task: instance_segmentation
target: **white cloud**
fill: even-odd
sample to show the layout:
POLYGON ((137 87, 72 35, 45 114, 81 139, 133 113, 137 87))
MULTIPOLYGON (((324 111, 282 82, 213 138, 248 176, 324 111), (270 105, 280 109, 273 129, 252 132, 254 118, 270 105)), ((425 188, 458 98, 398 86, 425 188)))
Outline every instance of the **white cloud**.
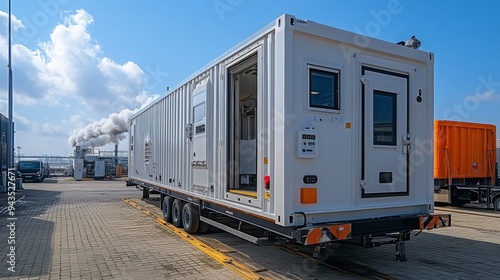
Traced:
POLYGON ((75 115, 71 115, 70 117, 70 121, 73 123, 78 123, 82 122, 83 118, 82 119, 82 115, 76 114, 75 115))
POLYGON ((30 122, 26 117, 22 116, 17 113, 13 112, 14 118, 15 123, 18 124, 28 125, 30 122))
POLYGON ((130 61, 122 65, 120 65, 105 56, 100 62, 98 66, 99 71, 100 71, 105 79, 103 87, 104 86, 108 92, 112 93, 113 98, 115 98, 115 106, 117 99, 119 104, 129 105, 127 107, 133 104, 138 94, 143 94, 136 89, 143 87, 145 79, 145 74, 139 66, 130 61))
MULTIPOLYGON (((38 137, 45 140, 62 138, 66 141, 70 133, 104 116, 110 120, 101 122, 103 130, 120 136, 96 136, 103 141, 118 141, 123 137, 120 132, 126 124, 117 119, 123 117, 124 112, 132 112, 158 96, 145 91, 146 75, 138 65, 131 61, 121 64, 104 55, 101 45, 91 35, 88 28, 94 24, 94 18, 87 12, 81 9, 72 14, 65 14, 62 22, 54 27, 49 39, 38 44, 38 48, 32 49, 19 43, 12 45, 12 59, 14 83, 14 112, 17 131, 16 136, 30 137, 38 137), (21 109, 23 116, 15 113, 17 109, 21 109)), ((2 88, 0 92, 0 109, 6 113, 7 90, 2 88)), ((0 32, 0 48, 7 49, 7 34, 3 28, 0 32)), ((22 21, 13 16, 13 32, 25 28, 22 21)), ((8 19, 6 12, 0 11, 0 26, 7 26, 8 19)), ((0 52, 0 65, 7 65, 7 56, 6 52, 0 52)), ((0 74, 7 76, 6 70, 2 67, 0 74)))
MULTIPOLYGON (((25 28, 21 20, 18 19, 15 15, 11 14, 11 23, 12 31, 17 31, 22 28, 25 28)), ((3 26, 7 27, 8 25, 8 13, 5 12, 0 10, 0 26, 3 26)), ((0 36, 5 37, 7 36, 8 32, 8 28, 3 28, 1 29, 0 30, 0 36)))
POLYGON ((147 94, 143 92, 136 96, 136 100, 139 104, 143 104, 140 106, 140 110, 141 109, 153 102, 153 101, 161 96, 157 95, 147 95, 147 94))
MULTIPOLYGON (((100 46, 92 37, 87 28, 94 23, 93 17, 84 10, 79 9, 75 14, 67 15, 63 23, 56 26, 50 36, 50 40, 39 44, 39 49, 32 50, 23 45, 17 44, 13 45, 12 50, 13 71, 15 79, 16 103, 28 106, 37 104, 34 100, 42 101, 45 105, 60 106, 67 103, 61 101, 69 98, 75 100, 81 105, 97 113, 117 111, 126 108, 134 108, 140 105, 135 97, 142 93, 145 81, 145 74, 139 66, 131 61, 121 64, 117 63, 110 58, 104 56, 100 46)), ((2 36, 0 44, 6 47, 6 40, 2 36)), ((17 25, 22 27, 22 22, 18 21, 17 25)))

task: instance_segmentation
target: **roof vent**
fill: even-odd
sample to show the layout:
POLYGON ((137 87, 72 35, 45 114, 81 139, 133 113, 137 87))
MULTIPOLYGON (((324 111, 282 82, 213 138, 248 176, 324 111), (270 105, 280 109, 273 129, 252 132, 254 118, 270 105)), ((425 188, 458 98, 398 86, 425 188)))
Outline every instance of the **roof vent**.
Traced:
POLYGON ((398 42, 397 44, 400 45, 416 49, 420 49, 419 48, 421 45, 421 41, 419 40, 414 36, 413 36, 405 42, 403 41, 398 42))

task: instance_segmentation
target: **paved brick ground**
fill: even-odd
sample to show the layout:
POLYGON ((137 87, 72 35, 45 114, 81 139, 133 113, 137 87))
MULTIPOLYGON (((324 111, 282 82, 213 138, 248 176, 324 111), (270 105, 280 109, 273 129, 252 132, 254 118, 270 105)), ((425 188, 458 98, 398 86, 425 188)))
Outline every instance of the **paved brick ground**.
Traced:
MULTIPOLYGON (((458 209, 435 210, 439 213, 452 213, 452 227, 420 232, 414 231, 410 241, 406 242, 406 250, 407 262, 395 262, 395 245, 389 245, 366 249, 361 247, 337 243, 329 250, 328 264, 361 274, 366 279, 379 279, 373 271, 389 275, 397 279, 462 279, 466 280, 475 279, 481 280, 494 279, 500 279, 500 213, 491 211, 480 211, 464 208, 458 209)), ((308 258, 290 252, 279 246, 264 246, 260 247, 223 232, 211 232, 210 234, 197 237, 209 244, 220 242, 233 249, 224 251, 233 251, 245 256, 252 260, 252 266, 260 269, 264 268, 289 279, 360 279, 354 276, 323 265, 308 258)), ((138 199, 136 194, 136 202, 161 215, 157 200, 149 202, 138 199)))
MULTIPOLYGON (((7 202, 7 194, 0 194, 0 278, 23 279, 240 279, 233 272, 164 229, 142 212, 123 202, 122 198, 130 198, 160 213, 154 202, 140 201, 141 192, 133 187, 126 187, 123 181, 60 182, 48 180, 42 184, 25 184, 26 191, 19 192, 16 210, 16 272, 11 274, 7 269, 8 238, 7 215, 3 210, 7 202)), ((452 212, 453 227, 423 232, 405 244, 408 261, 401 263, 394 261, 394 246, 383 246, 379 248, 367 249, 339 244, 333 247, 328 263, 345 268, 359 264, 360 269, 377 271, 401 279, 499 279, 500 268, 498 264, 500 253, 500 213, 464 213, 452 212)), ((279 246, 260 247, 222 232, 213 231, 209 234, 198 237, 212 243, 219 242, 232 249, 226 251, 245 256, 253 262, 250 266, 264 269, 289 279, 357 279, 352 275, 346 274, 285 250, 279 246)), ((371 278, 371 273, 367 272, 367 278, 371 278)))
POLYGON ((96 181, 74 182, 62 182, 48 178, 43 184, 24 184, 26 190, 18 192, 15 216, 17 218, 15 236, 16 256, 15 273, 8 271, 9 232, 6 210, 7 194, 0 194, 0 218, 1 222, 0 241, 0 278, 17 279, 240 279, 236 274, 198 250, 167 231, 137 210, 123 202, 122 198, 140 196, 140 192, 133 187, 125 187, 125 182, 96 181))

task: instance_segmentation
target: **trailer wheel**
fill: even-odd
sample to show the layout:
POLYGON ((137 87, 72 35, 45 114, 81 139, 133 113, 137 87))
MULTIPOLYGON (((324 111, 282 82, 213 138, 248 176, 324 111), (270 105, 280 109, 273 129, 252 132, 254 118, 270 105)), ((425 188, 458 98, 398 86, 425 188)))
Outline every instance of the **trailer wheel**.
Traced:
POLYGON ((458 197, 452 197, 451 200, 451 206, 460 207, 464 206, 465 205, 465 201, 459 200, 458 197))
POLYGON ((211 226, 210 224, 200 221, 200 224, 198 229, 198 233, 206 233, 210 230, 211 226))
POLYGON ((494 206, 495 211, 500 211, 500 196, 499 196, 495 199, 494 206))
POLYGON ((173 198, 169 196, 165 196, 163 200, 163 217, 166 222, 171 223, 172 223, 172 211, 173 203, 174 199, 173 198))
POLYGON ((185 203, 182 201, 178 199, 175 199, 172 204, 172 221, 173 225, 177 227, 181 227, 182 225, 182 216, 183 208, 185 203))
POLYGON ((199 213, 199 211, 197 207, 190 203, 188 203, 184 205, 182 215, 182 223, 185 231, 190 234, 196 233, 198 231, 200 222, 199 213))

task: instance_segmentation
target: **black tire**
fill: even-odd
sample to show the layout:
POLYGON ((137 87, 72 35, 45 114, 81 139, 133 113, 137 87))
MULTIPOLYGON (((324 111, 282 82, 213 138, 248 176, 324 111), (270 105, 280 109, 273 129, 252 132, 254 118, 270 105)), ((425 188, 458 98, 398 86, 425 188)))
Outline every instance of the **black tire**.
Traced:
POLYGON ((198 233, 202 233, 200 234, 206 233, 210 230, 211 226, 211 225, 204 222, 200 221, 200 224, 198 229, 198 233))
POLYGON ((185 203, 182 201, 178 199, 175 199, 172 204, 172 224, 177 227, 182 227, 182 216, 183 208, 185 203))
POLYGON ((496 198, 494 202, 494 207, 495 211, 499 211, 500 213, 500 196, 496 197, 496 198))
POLYGON ((184 205, 182 215, 182 221, 183 227, 186 232, 190 234, 196 233, 198 231, 200 223, 200 219, 199 212, 198 208, 194 205, 190 203, 188 203, 184 205))
POLYGON ((451 206, 457 207, 461 207, 464 206, 466 202, 458 199, 458 197, 452 197, 451 204, 450 202, 451 206))
POLYGON ((173 203, 174 199, 173 198, 169 196, 165 196, 163 200, 163 217, 166 222, 171 223, 172 223, 172 211, 173 203))

